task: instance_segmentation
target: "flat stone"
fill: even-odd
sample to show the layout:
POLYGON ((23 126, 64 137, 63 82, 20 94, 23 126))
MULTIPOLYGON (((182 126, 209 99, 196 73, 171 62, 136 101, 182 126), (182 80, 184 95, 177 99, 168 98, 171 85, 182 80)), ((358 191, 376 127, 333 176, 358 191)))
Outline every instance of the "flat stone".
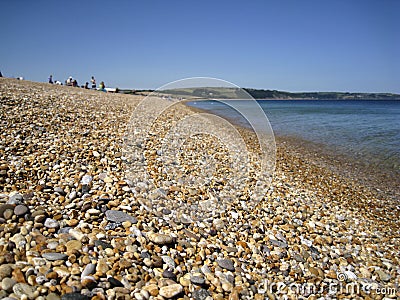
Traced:
POLYGON ((230 271, 234 271, 235 269, 233 261, 229 259, 220 259, 222 260, 218 260, 217 262, 220 267, 226 269, 230 271))
POLYGON ((202 285, 206 282, 205 281, 204 277, 200 276, 191 276, 190 280, 193 284, 198 285, 202 285))
POLYGON ((187 229, 183 229, 183 231, 187 237, 188 237, 195 240, 195 241, 199 242, 200 240, 200 236, 199 236, 188 230, 187 229))
POLYGON ((175 275, 172 271, 168 270, 164 270, 162 274, 163 277, 166 278, 171 279, 175 281, 176 281, 177 278, 176 273, 175 275))
POLYGON ((78 250, 79 251, 82 247, 82 243, 80 241, 76 240, 71 240, 69 241, 68 241, 65 245, 67 249, 67 252, 70 252, 74 250, 78 250))
POLYGON ((95 273, 96 269, 96 265, 94 264, 88 264, 82 272, 81 274, 81 278, 83 278, 90 275, 95 273))
POLYGON ((81 180, 81 182, 83 185, 87 185, 91 183, 93 179, 93 177, 89 175, 84 175, 81 180))
POLYGON ((174 259, 167 255, 165 255, 161 257, 164 263, 168 265, 168 267, 174 269, 176 267, 176 263, 175 263, 174 259))
POLYGON ((4 265, 0 265, 0 280, 2 280, 4 278, 11 276, 12 270, 12 268, 10 264, 2 264, 4 265))
POLYGON ((170 284, 172 285, 165 286, 160 288, 159 293, 162 297, 169 299, 174 297, 179 294, 183 291, 183 287, 179 284, 170 284))
POLYGON ((61 300, 89 300, 90 298, 91 297, 78 293, 67 293, 61 296, 61 300))
POLYGON ((11 219, 14 214, 14 213, 13 209, 6 209, 3 213, 3 215, 4 219, 8 220, 11 219))
POLYGON ((269 242, 274 246, 276 246, 280 248, 286 248, 288 247, 287 243, 286 243, 272 239, 270 239, 269 242))
POLYGON ((34 292, 35 294, 36 288, 25 283, 18 283, 14 285, 13 290, 14 294, 20 298, 24 295, 25 295, 30 299, 34 299, 35 297, 34 292))
POLYGON ((107 220, 112 222, 121 223, 127 221, 132 222, 130 223, 135 224, 139 221, 136 218, 124 212, 115 210, 107 210, 105 213, 107 220))
POLYGON ((156 244, 161 245, 171 244, 173 242, 173 238, 171 236, 163 234, 155 233, 151 234, 148 235, 148 236, 150 240, 151 241, 156 244))
POLYGON ((376 270, 375 273, 377 273, 381 281, 385 281, 385 282, 390 280, 391 279, 391 275, 381 270, 376 270))
POLYGON ((9 199, 7 203, 10 204, 16 204, 14 205, 21 204, 24 200, 23 195, 22 195, 18 193, 15 194, 9 197, 9 199))
POLYGON ((68 258, 68 256, 66 254, 53 252, 49 252, 47 253, 42 253, 42 257, 49 261, 64 260, 68 258))
POLYGON ((44 223, 44 226, 47 228, 52 228, 54 229, 59 227, 59 222, 53 219, 49 218, 47 218, 44 223))
POLYGON ((74 200, 77 196, 77 192, 76 191, 72 191, 68 196, 68 197, 70 200, 74 200))
POLYGON ((212 295, 206 290, 204 289, 197 289, 199 290, 195 290, 192 294, 192 297, 196 300, 204 300, 208 297, 212 295))
POLYGON ((18 205, 14 208, 14 213, 15 215, 20 216, 25 215, 28 211, 29 210, 27 206, 22 204, 18 205))
POLYGON ((1 288, 6 291, 10 292, 15 284, 16 284, 16 281, 14 279, 7 277, 5 278, 1 281, 1 288))

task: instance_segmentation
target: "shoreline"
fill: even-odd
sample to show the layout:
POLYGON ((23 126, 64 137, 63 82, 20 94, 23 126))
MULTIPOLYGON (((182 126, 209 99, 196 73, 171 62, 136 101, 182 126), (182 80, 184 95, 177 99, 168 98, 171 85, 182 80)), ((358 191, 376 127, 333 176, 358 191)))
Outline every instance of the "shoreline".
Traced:
MULTIPOLYGON (((377 168, 373 165, 369 165, 363 161, 359 161, 355 158, 342 153, 338 153, 327 145, 319 143, 312 142, 296 136, 291 136, 276 134, 274 130, 274 135, 277 145, 282 146, 286 144, 285 148, 290 149, 292 155, 303 159, 307 162, 315 165, 321 168, 329 169, 334 174, 346 180, 355 182, 374 192, 386 201, 393 201, 393 204, 400 205, 400 187, 398 184, 399 172, 395 170, 389 170, 386 168, 377 168)), ((233 117, 228 119, 235 127, 243 129, 245 131, 251 132, 253 131, 244 126, 233 117)), ((213 113, 212 110, 203 109, 184 104, 193 111, 213 113)))
MULTIPOLYGON (((20 300, 24 292, 30 298, 66 299, 78 295, 87 299, 128 299, 147 295, 156 299, 177 297, 203 299, 209 296, 215 299, 257 299, 305 296, 303 291, 291 291, 288 286, 309 284, 316 288, 315 296, 330 297, 325 287, 348 283, 372 285, 371 293, 336 290, 334 297, 384 298, 377 290, 385 288, 393 299, 400 296, 398 289, 400 269, 399 209, 361 184, 347 180, 313 159, 313 149, 305 150, 294 141, 278 137, 275 174, 263 200, 255 206, 246 206, 246 201, 232 197, 211 212, 211 216, 194 220, 187 216, 177 214, 180 205, 210 199, 211 193, 181 185, 177 178, 170 178, 171 184, 161 188, 154 185, 163 173, 156 167, 163 152, 157 152, 157 143, 174 122, 194 112, 191 107, 179 105, 164 114, 148 139, 141 143, 135 139, 132 146, 142 147, 148 163, 148 178, 129 177, 125 177, 124 138, 129 129, 130 118, 142 97, 114 94, 5 79, 0 79, 0 105, 2 138, 0 146, 0 263, 1 297, 14 296, 20 300), (286 287, 280 291, 270 287, 282 283, 286 287)), ((193 140, 189 147, 201 146, 225 160, 223 147, 215 149, 212 138, 193 140)), ((216 185, 235 183, 235 178, 227 177, 216 185)), ((237 128, 251 141, 253 137, 247 129, 237 128)), ((150 111, 140 116, 145 120, 152 117, 150 111)), ((189 159, 192 152, 186 151, 183 157, 189 159)))

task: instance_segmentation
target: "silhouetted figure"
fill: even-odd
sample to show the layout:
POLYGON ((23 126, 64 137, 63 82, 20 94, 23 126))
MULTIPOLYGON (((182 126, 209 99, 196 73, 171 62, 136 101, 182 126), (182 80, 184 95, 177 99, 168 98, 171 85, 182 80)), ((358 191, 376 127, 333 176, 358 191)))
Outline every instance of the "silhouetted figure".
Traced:
POLYGON ((48 83, 53 84, 53 79, 51 74, 48 79, 48 83))
POLYGON ((87 82, 86 82, 84 87, 85 89, 89 89, 88 85, 90 84, 87 82))

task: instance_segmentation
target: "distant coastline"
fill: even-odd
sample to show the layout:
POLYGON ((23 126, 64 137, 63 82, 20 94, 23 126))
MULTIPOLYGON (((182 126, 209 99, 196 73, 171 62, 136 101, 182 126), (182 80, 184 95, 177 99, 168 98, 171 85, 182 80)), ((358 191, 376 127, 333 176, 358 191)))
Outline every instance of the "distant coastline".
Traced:
MULTIPOLYGON (((156 91, 159 93, 193 99, 208 99, 212 98, 223 99, 244 99, 248 98, 248 94, 254 98, 260 100, 400 100, 400 94, 388 93, 368 93, 332 92, 289 92, 273 90, 242 88, 225 88, 211 87, 209 88, 189 88, 174 90, 156 91), (243 94, 242 98, 237 94, 243 94)), ((147 95, 156 90, 138 90, 120 89, 120 93, 131 94, 147 95)))

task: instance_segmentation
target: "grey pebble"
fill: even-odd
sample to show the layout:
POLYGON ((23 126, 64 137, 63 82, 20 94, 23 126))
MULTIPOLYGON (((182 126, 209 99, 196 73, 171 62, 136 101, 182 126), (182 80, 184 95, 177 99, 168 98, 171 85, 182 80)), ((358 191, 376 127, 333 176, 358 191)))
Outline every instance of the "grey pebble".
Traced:
POLYGON ((208 297, 212 295, 206 290, 204 289, 198 289, 200 290, 195 290, 192 294, 193 298, 196 300, 204 300, 208 297))
POLYGON ((59 226, 59 222, 53 219, 49 218, 47 218, 44 223, 44 226, 48 228, 58 228, 59 226))
POLYGON ((105 213, 106 217, 108 221, 121 223, 126 221, 130 221, 132 224, 136 224, 138 221, 136 218, 124 212, 115 210, 107 210, 105 213))
POLYGON ((87 185, 90 184, 93 179, 93 177, 89 175, 84 175, 81 180, 81 182, 83 185, 87 185))
POLYGON ((26 205, 20 204, 21 205, 17 205, 14 209, 14 213, 15 215, 20 216, 25 215, 28 211, 28 207, 26 205))
POLYGON ((190 280, 193 284, 198 285, 203 285, 205 283, 205 279, 201 276, 191 276, 190 280))
POLYGON ((74 200, 77 196, 77 195, 76 191, 72 191, 68 196, 68 197, 70 200, 74 200))
POLYGON ((217 262, 220 267, 226 269, 230 271, 234 271, 235 270, 234 266, 234 262, 233 264, 232 260, 228 259, 220 259, 222 260, 218 260, 217 262))
POLYGON ((16 194, 15 194, 10 197, 9 198, 8 202, 6 203, 11 204, 17 205, 22 203, 23 201, 24 200, 22 195, 18 193, 16 194))
POLYGON ((166 255, 161 257, 164 263, 168 265, 168 267, 172 268, 173 270, 176 266, 174 259, 173 259, 169 256, 166 255))
POLYGON ((172 271, 168 270, 164 270, 162 274, 163 277, 165 278, 172 279, 170 280, 176 281, 177 279, 177 277, 172 271))
POLYGON ((68 258, 69 257, 65 254, 53 252, 50 252, 46 253, 42 253, 42 257, 46 259, 46 260, 53 261, 60 260, 64 260, 68 258))
POLYGON ((91 298, 87 296, 79 293, 68 293, 63 295, 62 294, 61 300, 88 300, 91 298))
POLYGON ((90 275, 95 273, 96 269, 96 265, 91 263, 87 265, 86 266, 84 270, 83 270, 81 274, 81 278, 83 278, 90 275))

